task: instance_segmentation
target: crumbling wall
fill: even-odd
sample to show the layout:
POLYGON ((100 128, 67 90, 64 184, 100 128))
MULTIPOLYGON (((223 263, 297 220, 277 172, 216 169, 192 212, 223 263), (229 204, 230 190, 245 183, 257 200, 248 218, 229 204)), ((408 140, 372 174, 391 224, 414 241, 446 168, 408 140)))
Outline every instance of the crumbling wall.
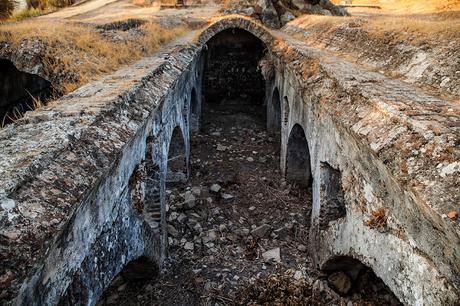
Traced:
POLYGON ((43 304, 95 305, 103 290, 123 267, 131 261, 144 255, 160 266, 165 253, 166 231, 160 237, 144 219, 142 207, 146 198, 143 186, 147 178, 138 170, 148 156, 147 139, 154 139, 152 157, 159 166, 162 185, 161 196, 165 194, 164 185, 166 178, 168 148, 173 129, 178 125, 183 130, 185 144, 189 142, 188 113, 183 114, 184 104, 190 104, 192 88, 197 88, 197 104, 201 103, 201 79, 195 71, 202 68, 199 45, 192 48, 173 48, 155 57, 148 58, 111 76, 83 87, 60 100, 57 104, 29 113, 22 119, 0 132, 2 147, 0 194, 1 206, 0 217, 2 260, 1 272, 2 303, 13 302, 20 305, 43 304), (19 154, 16 149, 20 145, 26 150, 19 154))
MULTIPOLYGON (((274 60, 278 64, 275 85, 290 106, 284 109, 289 113, 282 115, 289 120, 282 130, 281 169, 286 172, 288 138, 294 125, 300 124, 305 131, 310 148, 310 159, 313 178, 313 205, 310 237, 311 255, 320 269, 328 259, 337 256, 347 256, 358 259, 373 269, 404 304, 411 305, 422 303, 433 305, 452 305, 459 299, 458 223, 442 216, 455 206, 455 199, 439 203, 443 193, 453 195, 458 187, 458 178, 452 173, 445 183, 446 176, 435 170, 437 165, 455 163, 454 143, 459 140, 457 128, 448 128, 454 119, 445 112, 445 120, 432 120, 443 127, 444 134, 437 134, 430 130, 429 115, 431 110, 424 109, 436 105, 431 103, 435 98, 414 90, 402 83, 389 80, 378 74, 366 71, 352 64, 310 48, 306 45, 294 40, 287 39, 276 46, 274 60), (334 170, 336 190, 331 202, 331 192, 324 188, 324 163, 334 170), (423 121, 402 112, 402 106, 394 107, 402 101, 426 115, 423 121), (426 148, 435 145, 439 151, 450 150, 448 161, 439 155, 426 156, 426 148), (414 181, 419 177, 414 173, 424 173, 423 187, 414 181), (393 163, 389 160, 408 160, 407 168, 399 163, 393 163), (401 140, 412 150, 400 150, 401 140), (434 197, 432 187, 435 183, 440 194, 434 197), (345 206, 345 211, 337 211, 341 204, 345 206)), ((437 104, 441 110, 444 106, 458 113, 457 108, 438 99, 437 104)))

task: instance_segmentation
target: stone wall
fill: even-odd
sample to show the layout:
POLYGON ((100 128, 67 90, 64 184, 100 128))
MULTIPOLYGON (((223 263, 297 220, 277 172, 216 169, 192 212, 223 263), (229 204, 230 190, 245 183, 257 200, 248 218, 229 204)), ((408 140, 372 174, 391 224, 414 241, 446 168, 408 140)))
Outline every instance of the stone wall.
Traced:
POLYGON ((458 128, 452 126, 450 113, 458 113, 458 108, 399 82, 389 80, 378 74, 364 70, 350 63, 311 48, 300 42, 287 38, 276 46, 273 60, 277 66, 275 85, 284 99, 287 122, 282 129, 281 168, 286 173, 288 138, 294 125, 300 124, 305 131, 310 151, 310 159, 313 178, 313 199, 312 222, 310 237, 311 255, 320 268, 328 260, 337 256, 347 256, 358 259, 370 267, 390 288, 405 305, 452 305, 459 299, 459 224, 444 215, 455 207, 456 199, 446 199, 443 194, 458 195, 458 176, 451 173, 449 179, 442 174, 442 167, 456 164, 455 144, 458 139, 458 128), (330 183, 330 167, 340 180, 333 183, 341 185, 339 195, 331 202, 331 192, 323 186, 330 183), (428 153, 427 147, 437 146, 437 150, 450 152, 449 157, 428 153), (423 119, 407 112, 402 103, 424 114, 423 119), (337 204, 344 200, 346 212, 337 214, 337 204), (442 125, 443 134, 433 132, 431 124, 442 125), (445 115, 442 120, 432 115, 434 104, 439 109, 436 113, 445 115), (334 207, 324 207, 332 203, 334 207), (380 211, 385 216, 377 216, 380 211), (434 184, 437 191, 433 193, 434 184))
POLYGON ((61 99, 58 104, 29 113, 23 119, 0 132, 0 141, 3 147, 1 163, 2 178, 0 185, 1 211, 0 222, 2 237, 2 275, 9 278, 2 296, 2 302, 14 300, 14 304, 27 305, 36 303, 50 305, 60 303, 75 305, 93 305, 114 276, 129 262, 144 255, 160 266, 165 252, 166 235, 159 236, 145 220, 141 207, 149 200, 141 186, 147 178, 137 177, 139 165, 145 163, 146 156, 151 156, 159 171, 163 213, 168 151, 172 131, 179 125, 186 145, 184 155, 188 156, 188 128, 185 109, 190 109, 191 93, 195 88, 197 103, 201 104, 201 82, 196 67, 201 67, 200 47, 171 47, 165 52, 144 60, 101 81, 89 84, 61 99), (22 147, 24 152, 18 154, 16 147, 22 147), (147 139, 154 139, 149 148, 147 139))

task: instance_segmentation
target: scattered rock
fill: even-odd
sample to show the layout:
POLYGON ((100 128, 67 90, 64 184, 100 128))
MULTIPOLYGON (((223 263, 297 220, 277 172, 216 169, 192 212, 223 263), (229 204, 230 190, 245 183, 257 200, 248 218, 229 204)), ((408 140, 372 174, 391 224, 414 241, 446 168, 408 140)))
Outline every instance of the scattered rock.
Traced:
POLYGON ((280 252, 280 248, 279 247, 270 250, 263 253, 262 256, 265 262, 273 261, 277 262, 281 262, 280 252))
POLYGON ((213 184, 210 188, 210 191, 214 193, 218 193, 221 189, 221 186, 217 184, 213 184))
POLYGON ((196 199, 192 192, 188 191, 185 194, 185 204, 188 208, 192 209, 191 208, 195 207, 196 204, 195 203, 196 199))
POLYGON ((168 224, 167 229, 168 233, 172 236, 177 238, 178 236, 179 238, 179 232, 173 225, 169 224, 168 224))
POLYGON ((233 201, 235 197, 234 196, 230 194, 224 193, 224 195, 223 193, 221 197, 223 202, 224 203, 229 203, 233 201))
POLYGON ((282 16, 281 14, 281 23, 284 25, 291 21, 295 19, 295 16, 290 12, 289 11, 285 12, 282 16))
POLYGON ((184 246, 184 249, 187 250, 194 250, 194 244, 191 242, 186 242, 184 246))
POLYGON ((301 244, 300 243, 297 247, 298 250, 302 252, 306 252, 307 251, 307 247, 305 245, 301 244))
POLYGON ((249 162, 253 162, 254 160, 255 159, 251 157, 248 157, 245 159, 249 162))
POLYGON ((449 219, 453 220, 457 220, 458 218, 458 212, 454 211, 452 211, 447 214, 447 215, 449 219))
POLYGON ((10 240, 14 240, 12 241, 18 240, 20 236, 20 232, 18 231, 11 231, 9 232, 4 232, 0 233, 0 235, 5 237, 6 238, 10 240))
POLYGON ((201 187, 193 187, 192 190, 192 194, 198 197, 201 195, 201 187))
POLYGON ((251 231, 252 236, 256 237, 257 238, 262 238, 266 236, 269 232, 271 228, 271 226, 267 224, 264 224, 260 226, 251 231))
POLYGON ((341 271, 331 274, 328 278, 328 283, 340 293, 340 294, 345 295, 348 293, 351 288, 351 281, 347 274, 341 271))
POLYGON ((227 147, 220 144, 218 144, 217 147, 217 151, 221 151, 222 152, 227 150, 227 147))

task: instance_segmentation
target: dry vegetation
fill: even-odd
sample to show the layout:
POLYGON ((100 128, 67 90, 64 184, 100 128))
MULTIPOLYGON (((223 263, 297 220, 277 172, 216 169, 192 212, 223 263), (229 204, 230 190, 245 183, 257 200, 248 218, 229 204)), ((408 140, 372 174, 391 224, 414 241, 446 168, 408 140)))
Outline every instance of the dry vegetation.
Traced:
MULTIPOLYGON (((409 14, 419 14, 434 13, 456 11, 460 10, 460 0, 353 0, 353 5, 366 5, 379 6, 385 11, 394 13, 409 14)), ((333 0, 331 1, 337 4, 341 4, 343 0, 333 0)))
POLYGON ((7 42, 12 50, 20 50, 22 44, 27 45, 28 41, 39 41, 42 48, 40 59, 44 66, 44 75, 53 76, 61 76, 59 81, 53 84, 60 93, 67 93, 90 81, 117 70, 120 66, 128 64, 152 53, 160 47, 186 31, 185 27, 166 29, 155 23, 146 23, 138 28, 138 35, 133 36, 127 32, 117 31, 116 38, 104 35, 102 31, 96 31, 93 26, 60 22, 45 22, 36 20, 19 23, 12 23, 0 26, 0 44, 7 42))
POLYGON ((338 28, 346 24, 351 24, 354 22, 376 39, 383 39, 388 38, 389 33, 396 40, 402 40, 419 45, 424 43, 428 43, 432 40, 437 41, 441 39, 458 39, 460 35, 460 18, 452 18, 449 16, 438 16, 435 18, 420 18, 416 16, 406 15, 408 16, 373 16, 372 18, 354 17, 336 17, 332 18, 325 16, 306 16, 293 22, 293 24, 314 31, 325 33, 334 31, 338 28))

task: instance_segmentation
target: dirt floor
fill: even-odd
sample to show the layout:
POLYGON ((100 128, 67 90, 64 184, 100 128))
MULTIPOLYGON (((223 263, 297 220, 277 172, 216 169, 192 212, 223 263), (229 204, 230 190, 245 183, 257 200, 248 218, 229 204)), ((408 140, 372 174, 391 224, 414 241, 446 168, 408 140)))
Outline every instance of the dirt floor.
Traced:
POLYGON ((264 119, 253 115, 261 112, 251 107, 242 108, 236 104, 234 108, 205 110, 204 125, 200 134, 192 135, 191 145, 192 163, 192 174, 187 183, 167 185, 168 207, 169 257, 161 274, 154 279, 137 282, 126 281, 121 273, 106 291, 99 305, 332 305, 397 305, 397 301, 381 282, 365 279, 365 285, 357 285, 343 298, 328 286, 327 275, 313 269, 308 258, 308 234, 311 205, 311 190, 302 190, 281 180, 279 168, 279 136, 266 134, 264 119))

